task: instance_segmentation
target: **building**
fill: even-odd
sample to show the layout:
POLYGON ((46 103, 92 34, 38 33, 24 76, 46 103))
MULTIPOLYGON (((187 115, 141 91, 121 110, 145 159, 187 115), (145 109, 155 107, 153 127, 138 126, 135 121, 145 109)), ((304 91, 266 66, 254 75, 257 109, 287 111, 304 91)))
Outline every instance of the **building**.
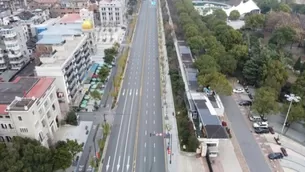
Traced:
POLYGON ((231 8, 223 10, 226 12, 227 16, 229 16, 232 11, 237 10, 240 14, 241 18, 245 17, 245 15, 252 13, 260 13, 260 9, 253 0, 242 0, 239 5, 231 7, 231 8))
POLYGON ((28 77, 20 77, 11 82, 4 82, 0 83, 0 137, 0 142, 10 142, 13 136, 27 137, 39 140, 46 147, 51 144, 54 137, 54 133, 58 130, 59 122, 62 118, 56 92, 55 79, 43 77, 44 78, 28 77))
POLYGON ((196 131, 196 135, 198 139, 202 144, 204 150, 209 149, 209 156, 218 156, 219 139, 228 139, 228 133, 223 125, 222 120, 224 113, 224 108, 222 103, 218 95, 212 90, 208 88, 203 89, 199 87, 197 80, 198 71, 193 66, 194 60, 189 47, 182 41, 178 41, 178 48, 181 59, 179 58, 179 63, 182 77, 185 84, 186 96, 186 100, 185 101, 187 104, 189 118, 192 122, 196 131))
MULTIPOLYGON (((91 53, 90 48, 90 41, 89 36, 81 31, 81 25, 73 24, 68 25, 56 25, 47 29, 46 31, 42 32, 38 35, 40 37, 36 48, 37 53, 40 54, 39 58, 41 62, 41 66, 36 66, 36 72, 38 76, 48 76, 55 77, 56 79, 55 83, 58 89, 57 92, 59 99, 62 103, 73 105, 76 101, 80 93, 82 93, 82 85, 84 77, 88 70, 91 65, 91 61, 90 57, 91 53)), ((87 27, 85 22, 82 27, 87 27)))
POLYGON ((6 8, 10 10, 11 11, 17 11, 18 9, 25 8, 27 5, 27 0, 0 0, 1 9, 2 8, 6 8))
POLYGON ((61 17, 65 15, 66 14, 75 14, 73 13, 79 14, 80 10, 80 9, 89 7, 88 6, 88 0, 60 0, 59 2, 58 0, 56 4, 52 6, 51 11, 51 15, 52 17, 56 17, 60 16, 61 17))
POLYGON ((111 27, 118 26, 120 27, 125 26, 126 22, 125 15, 126 11, 124 3, 124 1, 116 0, 101 0, 99 3, 99 9, 100 13, 101 25, 105 27, 111 27))
POLYGON ((0 41, 0 69, 1 73, 6 70, 9 69, 15 70, 19 70, 30 60, 29 56, 29 52, 26 45, 27 41, 27 37, 26 33, 27 29, 26 25, 21 25, 17 22, 16 21, 14 17, 13 17, 9 19, 11 20, 2 20, 2 24, 5 24, 1 26, 0 27, 0 35, 2 39, 0 41), (4 23, 4 22, 8 22, 9 23, 4 23))

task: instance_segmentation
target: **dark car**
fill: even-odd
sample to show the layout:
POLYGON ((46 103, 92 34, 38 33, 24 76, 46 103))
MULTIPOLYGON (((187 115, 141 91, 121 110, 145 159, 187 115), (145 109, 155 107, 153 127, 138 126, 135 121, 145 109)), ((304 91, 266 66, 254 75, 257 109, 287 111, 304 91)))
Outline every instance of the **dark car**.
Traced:
POLYGON ((288 156, 288 154, 285 148, 282 147, 280 148, 282 153, 284 156, 288 156))
POLYGON ((238 103, 240 104, 238 105, 243 106, 251 106, 252 105, 252 101, 246 100, 244 100, 238 103))
POLYGON ((269 129, 267 128, 254 128, 255 133, 260 134, 262 134, 269 133, 269 129))
POLYGON ((252 101, 254 97, 253 96, 251 93, 248 93, 248 96, 252 101))
POLYGON ((270 153, 268 156, 268 158, 272 160, 281 159, 283 158, 283 154, 280 152, 276 152, 274 153, 270 153))

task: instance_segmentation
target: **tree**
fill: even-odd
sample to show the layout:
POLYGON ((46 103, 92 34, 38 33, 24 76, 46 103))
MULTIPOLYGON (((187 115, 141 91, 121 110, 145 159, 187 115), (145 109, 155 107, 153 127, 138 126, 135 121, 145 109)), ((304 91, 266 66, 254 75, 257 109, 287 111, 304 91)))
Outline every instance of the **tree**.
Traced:
MULTIPOLYGON (((290 107, 290 110, 289 115, 287 121, 288 124, 292 124, 290 123, 301 121, 305 119, 305 113, 304 108, 301 103, 294 104, 293 102, 291 109, 290 107)), ((289 104, 291 103, 287 103, 283 105, 282 109, 282 113, 286 114, 288 112, 289 104)), ((289 128, 289 126, 286 131, 287 132, 289 128)))
POLYGON ((225 74, 233 74, 235 72, 237 65, 237 60, 234 58, 235 57, 229 54, 228 54, 224 56, 220 59, 219 59, 218 63, 221 69, 221 72, 225 74))
POLYGON ((196 152, 196 148, 197 149, 199 145, 199 141, 198 140, 194 134, 189 134, 187 145, 188 145, 187 147, 187 151, 192 152, 196 152))
POLYGON ((215 58, 218 62, 224 55, 226 55, 225 47, 218 41, 217 41, 216 37, 212 36, 207 36, 209 37, 206 37, 204 42, 204 46, 206 53, 206 55, 208 55, 215 58))
POLYGON ((83 149, 83 147, 84 143, 80 144, 78 143, 76 139, 74 140, 67 139, 66 142, 65 148, 68 150, 72 157, 74 159, 77 153, 81 152, 83 149))
POLYGON ((71 110, 72 111, 68 112, 67 116, 65 121, 67 122, 65 123, 72 125, 76 125, 74 126, 78 125, 77 117, 75 112, 71 110))
POLYGON ((199 74, 206 74, 214 72, 218 72, 219 71, 219 67, 217 63, 216 59, 211 56, 207 55, 203 55, 196 59, 196 60, 194 64, 197 69, 199 70, 199 74))
POLYGON ((225 21, 227 20, 227 14, 225 13, 226 12, 221 9, 215 9, 214 11, 213 9, 213 14, 215 18, 220 20, 225 21))
POLYGON ((299 75, 295 83, 293 84, 292 89, 293 93, 301 97, 303 101, 305 97, 305 72, 304 72, 302 73, 300 74, 302 75, 299 75))
POLYGON ((277 98, 277 95, 275 90, 269 87, 260 87, 256 92, 256 93, 253 104, 252 109, 257 113, 264 117, 266 115, 270 115, 268 114, 274 113, 278 111, 278 103, 276 102, 277 98))
POLYGON ((232 49, 229 50, 228 54, 229 54, 234 57, 238 64, 238 67, 242 69, 242 68, 247 60, 248 59, 248 55, 249 49, 247 45, 236 44, 238 45, 233 45, 232 49))
POLYGON ((185 34, 187 38, 195 37, 195 36, 199 35, 199 33, 198 29, 196 25, 187 25, 185 30, 185 34))
POLYGON ((232 91, 232 88, 229 82, 224 75, 218 72, 214 72, 204 75, 199 75, 198 78, 198 83, 203 86, 207 86, 208 85, 219 94, 222 95, 231 95, 232 91))
POLYGON ((111 47, 113 48, 105 49, 104 52, 105 56, 116 56, 118 52, 116 47, 111 47))
POLYGON ((284 3, 280 3, 278 6, 277 10, 280 11, 284 12, 289 13, 291 12, 291 8, 289 7, 290 6, 284 3))
POLYGON ((255 30, 261 28, 263 28, 265 21, 265 16, 261 14, 252 14, 245 17, 245 28, 250 28, 248 29, 255 30))
POLYGON ((229 19, 232 20, 238 20, 240 18, 240 14, 239 11, 235 10, 234 10, 230 12, 229 19))
POLYGON ((264 65, 263 70, 263 85, 268 87, 272 88, 279 93, 281 89, 284 85, 286 82, 288 78, 288 74, 284 65, 281 61, 277 60, 270 60, 264 65))
POLYGON ((279 4, 277 0, 260 0, 262 1, 257 1, 257 5, 258 5, 261 11, 261 13, 265 14, 269 12, 272 9, 277 9, 277 8, 279 4))
POLYGON ((110 71, 108 67, 104 66, 100 69, 100 70, 98 74, 98 75, 102 82, 106 81, 105 80, 108 76, 110 71))
POLYGON ((55 169, 60 169, 64 170, 71 166, 72 160, 72 156, 65 148, 61 147, 53 150, 52 149, 53 154, 53 158, 54 162, 53 167, 55 169))
POLYGON ((105 63, 109 65, 111 65, 115 58, 113 55, 108 55, 103 58, 105 63))
POLYGON ((188 41, 188 45, 189 45, 192 52, 193 53, 195 54, 193 55, 199 55, 199 54, 203 49, 204 39, 200 36, 193 36, 195 37, 191 37, 186 41, 188 41))
POLYGON ((222 34, 216 36, 217 40, 224 46, 227 51, 231 49, 234 46, 232 45, 238 44, 242 44, 243 42, 242 34, 238 31, 231 28, 229 29, 228 29, 222 32, 222 34))
POLYGON ((282 27, 277 29, 273 32, 271 37, 269 41, 269 43, 271 43, 277 45, 278 48, 280 48, 289 43, 293 43, 294 40, 295 42, 296 36, 296 32, 290 27, 282 27))
POLYGON ((91 97, 96 100, 101 100, 102 96, 101 98, 101 93, 96 90, 95 90, 91 92, 90 93, 91 97))
POLYGON ((294 70, 299 70, 300 71, 302 67, 301 58, 300 56, 294 65, 294 70))
POLYGON ((109 123, 104 123, 102 126, 103 130, 103 134, 105 138, 106 137, 109 135, 111 127, 110 129, 110 127, 109 123))

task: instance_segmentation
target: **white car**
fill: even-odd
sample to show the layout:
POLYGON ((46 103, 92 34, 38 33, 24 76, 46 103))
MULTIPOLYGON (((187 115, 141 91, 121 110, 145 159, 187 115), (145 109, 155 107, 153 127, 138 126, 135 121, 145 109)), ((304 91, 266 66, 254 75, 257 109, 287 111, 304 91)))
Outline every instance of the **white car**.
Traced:
POLYGON ((268 128, 268 122, 255 122, 257 123, 253 123, 253 127, 256 128, 268 128))
POLYGON ((234 91, 232 92, 237 93, 244 93, 246 91, 242 88, 237 88, 232 90, 234 91))

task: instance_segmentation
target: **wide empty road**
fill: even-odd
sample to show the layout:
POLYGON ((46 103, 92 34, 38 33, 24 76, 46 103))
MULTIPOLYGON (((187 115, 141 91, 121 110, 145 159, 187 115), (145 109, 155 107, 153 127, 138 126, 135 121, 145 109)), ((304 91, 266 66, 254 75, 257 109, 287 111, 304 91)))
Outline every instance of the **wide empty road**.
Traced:
POLYGON ((102 172, 129 172, 133 171, 140 172, 165 172, 165 154, 164 141, 163 137, 154 135, 163 132, 162 115, 161 105, 160 76, 158 58, 158 45, 157 22, 157 3, 149 0, 143 0, 141 6, 138 18, 137 26, 132 45, 131 52, 124 79, 121 93, 115 115, 109 142, 103 165, 102 172))

